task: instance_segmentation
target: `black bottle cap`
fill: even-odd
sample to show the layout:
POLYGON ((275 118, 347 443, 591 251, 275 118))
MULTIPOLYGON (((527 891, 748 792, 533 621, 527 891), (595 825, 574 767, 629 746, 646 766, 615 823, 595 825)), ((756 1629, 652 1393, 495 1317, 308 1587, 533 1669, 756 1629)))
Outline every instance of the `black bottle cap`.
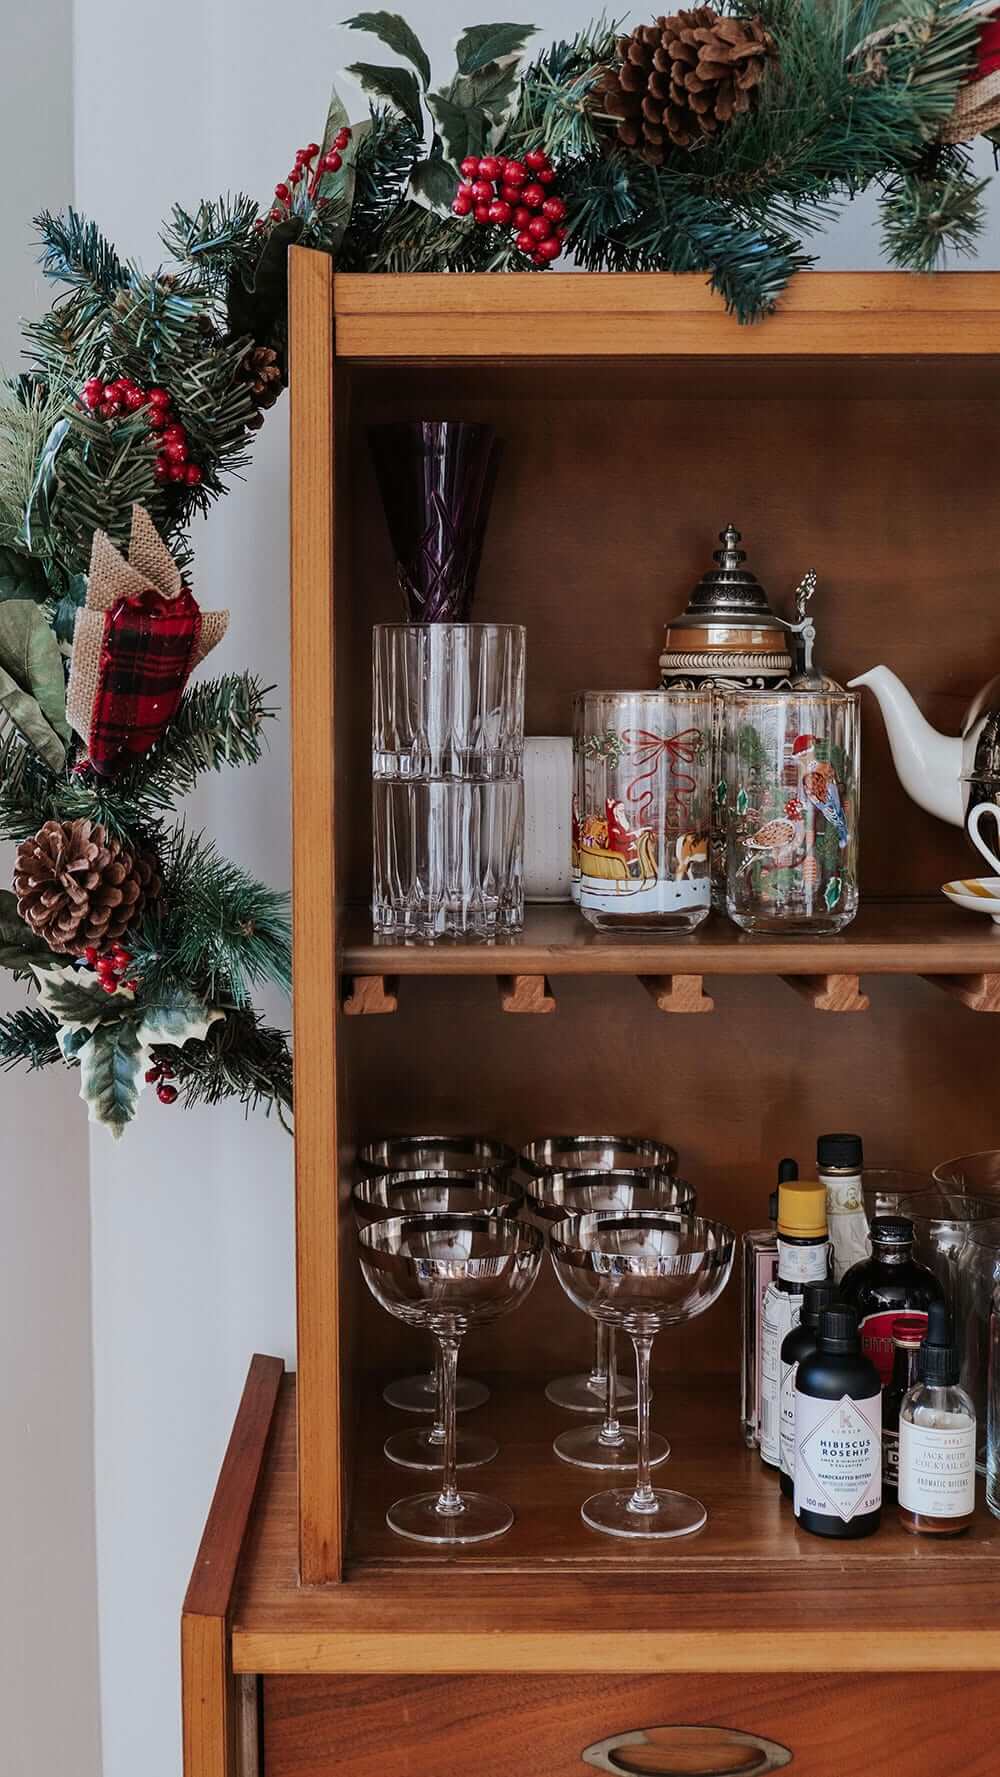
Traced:
POLYGON ((850 1133, 822 1134, 817 1141, 817 1164, 821 1169, 832 1168, 842 1168, 850 1170, 861 1170, 863 1163, 863 1145, 861 1136, 850 1133))
POLYGON ((912 1245, 914 1236, 913 1221, 904 1216, 873 1217, 871 1224, 871 1234, 872 1242, 881 1246, 903 1246, 912 1245))
POLYGON ((947 1308, 943 1302, 935 1301, 929 1305, 926 1337, 919 1350, 917 1361, 918 1376, 927 1384, 942 1386, 958 1383, 960 1368, 958 1348, 953 1339, 947 1308))
POLYGON ((822 1312, 838 1300, 838 1288, 834 1281, 809 1282, 805 1285, 800 1323, 812 1328, 818 1328, 822 1312))
POLYGON ((830 1351, 853 1352, 859 1350, 859 1328, 857 1311, 848 1304, 835 1303, 821 1310, 818 1331, 820 1345, 830 1351))
POLYGON ((777 1178, 779 1184, 799 1180, 799 1167, 797 1161, 789 1156, 780 1160, 778 1164, 777 1178))
POLYGON ((770 1193, 768 1201, 768 1209, 769 1219, 772 1223, 776 1223, 778 1214, 778 1191, 775 1190, 770 1193))

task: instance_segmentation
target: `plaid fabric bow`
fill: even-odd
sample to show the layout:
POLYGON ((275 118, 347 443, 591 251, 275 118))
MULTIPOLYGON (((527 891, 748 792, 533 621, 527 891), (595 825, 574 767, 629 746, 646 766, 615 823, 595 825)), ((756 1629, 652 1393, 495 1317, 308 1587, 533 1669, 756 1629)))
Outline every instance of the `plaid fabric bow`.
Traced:
POLYGON ((67 717, 88 748, 89 763, 101 774, 109 775, 130 757, 147 754, 173 718, 191 672, 225 633, 229 613, 202 613, 145 510, 137 504, 134 508, 128 562, 102 532, 95 532, 85 608, 77 616, 67 697, 67 717))

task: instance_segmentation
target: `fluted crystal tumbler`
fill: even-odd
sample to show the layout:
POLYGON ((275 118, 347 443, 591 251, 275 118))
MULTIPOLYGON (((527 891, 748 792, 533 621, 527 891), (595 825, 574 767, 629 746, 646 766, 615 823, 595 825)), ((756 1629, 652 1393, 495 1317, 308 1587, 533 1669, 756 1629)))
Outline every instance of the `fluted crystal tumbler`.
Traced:
MULTIPOLYGON (((552 1223, 572 1216, 614 1211, 635 1213, 651 1210, 671 1210, 687 1214, 694 1213, 697 1192, 685 1181, 652 1167, 644 1170, 574 1171, 544 1174, 526 1190, 530 1207, 552 1223)), ((596 1326, 604 1333, 605 1393, 603 1418, 600 1424, 586 1423, 558 1434, 552 1446, 559 1459, 571 1465, 598 1471, 618 1470, 637 1466, 638 1434, 621 1423, 620 1412, 635 1404, 635 1394, 630 1387, 625 1402, 620 1400, 616 1328, 596 1326)), ((650 1433, 649 1458, 652 1467, 668 1459, 670 1446, 658 1433, 650 1433)))
POLYGON ((442 1214, 428 1217, 405 1216, 371 1224, 359 1231, 361 1268, 369 1289, 385 1310, 411 1327, 429 1330, 439 1342, 443 1370, 445 1443, 441 1489, 398 1500, 388 1511, 387 1524, 398 1536, 418 1542, 455 1547, 489 1540, 509 1530, 515 1516, 507 1503, 482 1493, 459 1491, 457 1468, 455 1389, 460 1341, 470 1328, 486 1326, 511 1311, 527 1296, 537 1277, 543 1249, 541 1232, 523 1222, 485 1215, 442 1214))
POLYGON ((518 625, 440 623, 377 625, 373 637, 373 922, 376 933, 395 939, 431 940, 442 937, 498 938, 523 924, 523 769, 525 630, 518 625))
MULTIPOLYGON (((419 1216, 453 1213, 516 1216, 523 1200, 519 1191, 504 1189, 491 1178, 458 1172, 426 1171, 384 1173, 359 1180, 351 1194, 357 1223, 361 1226, 402 1215, 419 1216)), ((432 1378, 407 1378, 390 1385, 385 1394, 388 1404, 395 1405, 392 1390, 419 1388, 421 1401, 429 1379, 432 1390, 433 1424, 392 1433, 382 1446, 387 1459, 398 1466, 422 1470, 441 1469, 446 1438, 443 1417, 443 1375, 438 1349, 432 1378)), ((494 1459, 500 1446, 489 1434, 460 1429, 456 1436, 456 1461, 459 1468, 477 1467, 494 1459)), ((463 1380, 467 1393, 466 1406, 482 1404, 489 1396, 483 1384, 463 1380)))
MULTIPOLYGON (((677 1150, 668 1143, 656 1139, 627 1135, 545 1135, 530 1141, 520 1150, 519 1165, 532 1178, 547 1172, 629 1170, 652 1167, 672 1174, 677 1168, 677 1150)), ((591 1370, 552 1379, 545 1388, 546 1399, 563 1410, 591 1414, 603 1411, 607 1385, 607 1330, 599 1324, 595 1327, 595 1352, 591 1370)), ((618 1407, 620 1412, 635 1410, 635 1390, 630 1378, 618 1377, 618 1407)))
POLYGON ((469 615, 499 461, 500 445, 489 425, 449 420, 415 420, 370 427, 369 443, 397 566, 398 580, 408 617, 427 623, 462 621, 469 615))
POLYGON ((688 1495, 652 1486, 650 1458, 650 1367, 654 1338, 663 1328, 680 1324, 706 1311, 722 1293, 731 1273, 735 1243, 734 1231, 720 1222, 663 1211, 595 1213, 561 1222, 550 1233, 550 1251, 558 1280, 574 1304, 611 1328, 623 1327, 632 1338, 636 1356, 638 1399, 638 1450, 635 1486, 593 1494, 580 1509, 585 1523, 602 1533, 627 1538, 670 1538, 693 1533, 707 1522, 706 1507, 688 1495))

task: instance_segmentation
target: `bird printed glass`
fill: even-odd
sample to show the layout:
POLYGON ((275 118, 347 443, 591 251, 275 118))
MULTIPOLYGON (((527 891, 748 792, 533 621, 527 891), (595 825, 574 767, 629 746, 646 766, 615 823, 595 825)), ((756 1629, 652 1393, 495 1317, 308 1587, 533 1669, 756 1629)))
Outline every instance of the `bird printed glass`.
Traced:
POLYGON ((701 923, 710 910, 709 846, 712 715, 712 691, 584 692, 579 737, 580 757, 573 811, 573 864, 579 873, 580 910, 598 929, 684 933, 701 923))
POLYGON ((715 795, 725 815, 727 846, 727 912, 740 927, 750 932, 831 933, 841 930, 854 918, 858 904, 857 868, 860 785, 860 743, 857 695, 826 686, 780 692, 733 691, 725 695, 722 774, 715 795))

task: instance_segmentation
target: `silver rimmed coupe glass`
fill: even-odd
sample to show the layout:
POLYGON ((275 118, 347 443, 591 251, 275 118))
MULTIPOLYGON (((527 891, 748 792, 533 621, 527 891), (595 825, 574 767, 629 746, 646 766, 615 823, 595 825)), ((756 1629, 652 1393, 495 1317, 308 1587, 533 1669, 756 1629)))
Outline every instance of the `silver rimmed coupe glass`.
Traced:
MULTIPOLYGON (((505 1181, 516 1163, 515 1151, 504 1143, 482 1135, 409 1134, 400 1136, 378 1138, 360 1146, 357 1157, 358 1171, 364 1176, 377 1176, 387 1173, 447 1172, 451 1175, 505 1181)), ((396 1379, 385 1388, 383 1399, 394 1409, 417 1413, 435 1412, 438 1392, 434 1373, 396 1379)), ((485 1385, 474 1379, 461 1379, 456 1409, 462 1413, 484 1405, 490 1396, 485 1385)))
POLYGON ((537 1277, 544 1244, 539 1230, 510 1218, 476 1214, 442 1214, 430 1216, 404 1216, 368 1225, 359 1231, 360 1262, 367 1286, 386 1311, 412 1327, 429 1330, 440 1344, 443 1371, 445 1444, 441 1490, 398 1500, 387 1512, 387 1524, 399 1536, 419 1542, 454 1547, 489 1540, 510 1528, 514 1514, 506 1503, 480 1493, 460 1493, 457 1476, 455 1388, 460 1341, 469 1328, 484 1326, 510 1312, 525 1298, 537 1277))
MULTIPOLYGON (((359 1226, 401 1215, 429 1215, 445 1213, 480 1213, 515 1217, 523 1200, 519 1191, 502 1187, 493 1177, 430 1170, 379 1174, 359 1181, 351 1192, 355 1216, 359 1226)), ((443 1388, 440 1353, 437 1347, 433 1378, 433 1424, 394 1433, 383 1444, 385 1456, 399 1466, 423 1470, 436 1470, 442 1468, 445 1436, 442 1412, 443 1388)), ((461 1430, 457 1435, 456 1461, 459 1468, 477 1467, 494 1459, 500 1447, 492 1436, 461 1430)), ((470 1394, 477 1389, 488 1399, 484 1385, 470 1381, 465 1385, 470 1394)), ((421 1377, 388 1386, 385 1398, 397 1387, 425 1380, 421 1377)))
POLYGON ((735 1242, 733 1230, 721 1223, 661 1210, 638 1213, 600 1213, 563 1221, 550 1232, 550 1249, 557 1277, 573 1303, 610 1327, 622 1327, 631 1335, 636 1355, 638 1395, 638 1453, 635 1486, 593 1494, 580 1509, 585 1523, 602 1533, 629 1538, 672 1538, 699 1530, 707 1520, 705 1506, 689 1496, 650 1485, 650 1362, 655 1335, 665 1327, 677 1325, 706 1311, 721 1293, 731 1274, 735 1242))
MULTIPOLYGON (((631 1170, 653 1167, 668 1173, 675 1173, 678 1160, 677 1150, 670 1144, 658 1139, 627 1135, 549 1135, 527 1142, 519 1153, 518 1162, 523 1171, 536 1178, 545 1172, 631 1170)), ((546 1398, 562 1410, 591 1414, 603 1411, 607 1386, 606 1328, 596 1325, 594 1361, 591 1370, 554 1379, 545 1387, 546 1398)), ((635 1410, 635 1391, 630 1379, 618 1378, 618 1407, 620 1412, 635 1410)))
MULTIPOLYGON (((536 1213, 555 1224, 571 1216, 616 1211, 672 1210, 686 1215, 694 1212, 697 1197, 693 1185, 650 1166, 644 1170, 617 1169, 605 1172, 570 1171, 546 1173, 527 1187, 528 1202, 536 1213)), ((636 1468, 638 1443, 636 1431, 621 1425, 616 1328, 597 1324, 604 1335, 604 1359, 606 1364, 604 1417, 599 1425, 592 1422, 563 1431, 552 1443, 555 1454, 570 1465, 602 1471, 636 1468)), ((670 1446, 666 1439, 652 1432, 649 1441, 650 1466, 657 1466, 669 1457, 670 1446)))

